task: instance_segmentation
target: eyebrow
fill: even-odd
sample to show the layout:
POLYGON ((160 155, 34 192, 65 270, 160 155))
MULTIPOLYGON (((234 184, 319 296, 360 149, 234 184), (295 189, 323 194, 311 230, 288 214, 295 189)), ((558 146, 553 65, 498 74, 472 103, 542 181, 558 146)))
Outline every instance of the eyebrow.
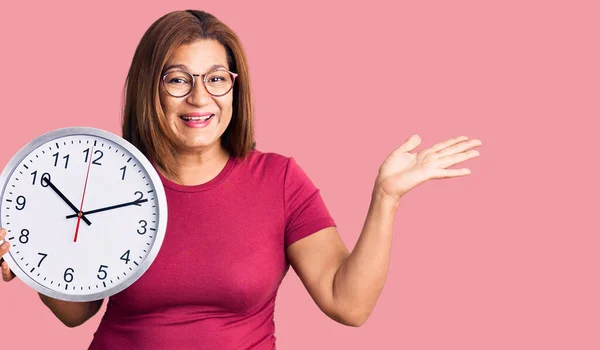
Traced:
MULTIPOLYGON (((173 64, 175 65, 170 65, 165 68, 162 73, 163 74, 172 69, 179 69, 187 71, 189 71, 187 67, 185 65, 181 64, 173 64)), ((208 72, 217 68, 222 68, 226 69, 228 68, 220 64, 215 64, 211 66, 207 71, 208 72)))

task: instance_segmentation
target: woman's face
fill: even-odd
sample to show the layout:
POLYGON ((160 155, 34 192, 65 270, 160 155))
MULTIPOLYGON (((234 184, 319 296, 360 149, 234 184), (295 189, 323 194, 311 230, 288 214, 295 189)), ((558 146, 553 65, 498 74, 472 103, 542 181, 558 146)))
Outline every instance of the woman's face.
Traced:
MULTIPOLYGON (((192 43, 180 46, 168 60, 163 75, 170 72, 181 70, 200 75, 195 77, 195 84, 192 90, 187 96, 179 98, 169 95, 161 82, 160 87, 160 101, 170 127, 177 137, 182 151, 201 151, 206 150, 214 146, 221 147, 220 139, 231 120, 232 116, 233 89, 223 96, 216 97, 209 94, 202 81, 202 75, 218 67, 229 70, 225 48, 218 42, 214 40, 199 40, 192 43), (210 115, 208 120, 203 120, 210 115)), ((174 80, 174 83, 180 83, 182 80, 174 80)))

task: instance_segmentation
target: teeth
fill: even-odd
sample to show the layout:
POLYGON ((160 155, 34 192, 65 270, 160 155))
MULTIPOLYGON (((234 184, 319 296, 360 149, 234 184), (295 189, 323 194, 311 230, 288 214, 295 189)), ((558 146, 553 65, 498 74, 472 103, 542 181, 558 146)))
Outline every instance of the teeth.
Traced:
POLYGON ((208 115, 210 116, 202 117, 190 117, 182 116, 181 118, 187 121, 205 121, 209 119, 212 115, 208 115))

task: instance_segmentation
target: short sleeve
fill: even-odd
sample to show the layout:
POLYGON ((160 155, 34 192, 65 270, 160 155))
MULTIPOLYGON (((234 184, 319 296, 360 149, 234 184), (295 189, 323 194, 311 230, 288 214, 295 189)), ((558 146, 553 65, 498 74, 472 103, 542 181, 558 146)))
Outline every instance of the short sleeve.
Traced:
POLYGON ((324 203, 319 190, 308 177, 293 158, 289 158, 285 174, 284 187, 285 239, 284 246, 286 250, 293 243, 322 229, 336 225, 324 203))

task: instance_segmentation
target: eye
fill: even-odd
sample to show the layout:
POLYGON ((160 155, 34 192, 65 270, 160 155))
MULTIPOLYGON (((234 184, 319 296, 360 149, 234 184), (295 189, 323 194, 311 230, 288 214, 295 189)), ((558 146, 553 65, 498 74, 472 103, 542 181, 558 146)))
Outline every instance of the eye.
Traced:
POLYGON ((186 79, 182 78, 173 78, 167 81, 169 82, 167 83, 172 84, 186 84, 189 82, 186 79))

